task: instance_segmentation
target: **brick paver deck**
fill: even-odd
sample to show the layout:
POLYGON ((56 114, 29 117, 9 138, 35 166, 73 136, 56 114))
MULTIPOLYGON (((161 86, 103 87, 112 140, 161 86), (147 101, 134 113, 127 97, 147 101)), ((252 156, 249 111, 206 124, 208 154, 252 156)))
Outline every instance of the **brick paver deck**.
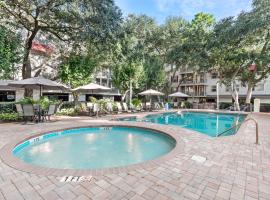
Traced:
MULTIPOLYGON (((12 199, 16 200, 25 199, 46 199, 50 200, 57 199, 101 199, 111 199, 115 200, 120 199, 145 200, 162 199, 232 199, 236 200, 245 199, 258 199, 265 200, 270 199, 270 115, 266 114, 251 114, 259 122, 260 145, 255 145, 255 127, 252 121, 248 122, 242 126, 236 135, 226 137, 214 138, 189 130, 171 126, 165 128, 178 134, 183 142, 183 151, 158 165, 145 168, 146 169, 136 169, 126 172, 121 172, 95 176, 89 181, 77 183, 66 183, 60 182, 61 176, 47 176, 23 172, 12 168, 0 160, 0 199, 12 199), (194 154, 208 158, 204 163, 197 162, 191 159, 194 154)), ((0 147, 1 147, 21 136, 59 129, 81 126, 85 126, 102 122, 102 120, 95 120, 85 117, 81 118, 63 119, 56 122, 27 125, 18 124, 0 124, 0 147)), ((144 124, 161 130, 165 125, 151 124, 144 124)), ((102 123, 116 123, 104 121, 102 123)), ((127 124, 133 122, 122 122, 127 124)))

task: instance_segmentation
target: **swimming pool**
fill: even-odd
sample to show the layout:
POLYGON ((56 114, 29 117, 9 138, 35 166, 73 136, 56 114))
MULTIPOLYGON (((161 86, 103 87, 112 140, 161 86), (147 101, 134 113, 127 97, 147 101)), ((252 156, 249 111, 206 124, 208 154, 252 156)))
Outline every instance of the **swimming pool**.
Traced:
MULTIPOLYGON (((218 134, 223 132, 231 127, 236 124, 242 123, 247 115, 241 114, 226 114, 216 113, 194 112, 182 112, 178 114, 176 111, 172 113, 168 113, 158 114, 149 115, 143 118, 138 118, 134 117, 118 119, 121 121, 136 121, 156 123, 160 124, 173 125, 197 131, 204 134, 208 135, 215 138, 218 134)), ((223 134, 223 136, 235 134, 239 128, 235 128, 223 134)))
POLYGON ((135 164, 154 159, 164 155, 170 152, 175 147, 176 143, 175 139, 168 135, 156 131, 140 128, 115 126, 113 127, 95 127, 72 129, 45 134, 25 141, 16 146, 13 150, 13 155, 26 163, 37 166, 59 169, 94 169, 118 167, 135 164))

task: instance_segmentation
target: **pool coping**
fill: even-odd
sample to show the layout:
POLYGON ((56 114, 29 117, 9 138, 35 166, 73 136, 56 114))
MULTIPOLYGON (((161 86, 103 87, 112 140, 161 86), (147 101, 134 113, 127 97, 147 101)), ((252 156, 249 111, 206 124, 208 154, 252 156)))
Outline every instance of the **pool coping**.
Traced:
POLYGON ((0 150, 0 158, 6 165, 20 171, 31 173, 39 175, 54 176, 84 176, 88 175, 97 176, 101 176, 107 174, 120 173, 127 172, 135 170, 141 170, 156 167, 169 160, 173 158, 178 154, 183 153, 185 146, 185 144, 181 137, 168 127, 163 127, 152 125, 140 123, 120 122, 106 123, 108 122, 98 122, 97 124, 93 124, 84 126, 76 126, 62 129, 58 129, 39 133, 33 135, 33 134, 18 138, 10 142, 3 146, 0 150), (57 131, 62 131, 70 129, 83 128, 90 127, 115 127, 115 126, 136 128, 140 128, 149 130, 153 131, 170 136, 175 140, 175 147, 171 151, 166 154, 154 159, 139 163, 120 167, 107 168, 95 169, 60 169, 43 167, 29 164, 21 160, 13 155, 13 149, 18 145, 30 139, 46 134, 57 131))

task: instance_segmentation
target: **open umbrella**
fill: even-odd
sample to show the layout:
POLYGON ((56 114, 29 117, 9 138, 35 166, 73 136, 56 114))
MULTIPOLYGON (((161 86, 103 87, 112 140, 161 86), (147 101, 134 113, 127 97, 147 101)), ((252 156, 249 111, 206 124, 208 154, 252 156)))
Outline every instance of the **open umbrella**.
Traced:
POLYGON ((69 88, 63 84, 47 79, 43 77, 39 76, 40 77, 35 77, 21 80, 9 82, 8 85, 8 86, 16 88, 34 89, 38 89, 40 92, 40 98, 42 95, 42 90, 69 90, 69 88))
POLYGON ((164 94, 164 93, 151 89, 144 91, 140 93, 139 94, 139 95, 146 96, 150 96, 150 108, 152 104, 151 105, 152 100, 151 96, 163 96, 164 94))
POLYGON ((175 92, 177 93, 170 94, 169 97, 190 97, 188 95, 181 92, 175 92))
POLYGON ((95 83, 91 83, 89 84, 75 88, 75 89, 72 90, 75 91, 79 91, 77 92, 82 91, 80 92, 84 91, 82 92, 92 91, 90 92, 97 91, 102 91, 106 90, 107 91, 112 89, 101 85, 99 85, 95 83))
POLYGON ((76 88, 71 91, 80 92, 90 92, 92 94, 95 92, 105 91, 109 91, 112 89, 101 85, 99 85, 95 83, 92 83, 82 86, 76 88))
POLYGON ((151 89, 144 91, 140 93, 139 94, 139 95, 146 96, 163 96, 164 94, 164 93, 151 89))
MULTIPOLYGON (((47 79, 43 77, 39 76, 40 77, 35 77, 21 80, 9 82, 8 85, 9 86, 16 88, 34 89, 38 89, 40 92, 40 98, 42 95, 42 90, 68 90, 70 89, 66 86, 60 83, 47 79)), ((40 120, 40 105, 39 107, 39 122, 40 120)))

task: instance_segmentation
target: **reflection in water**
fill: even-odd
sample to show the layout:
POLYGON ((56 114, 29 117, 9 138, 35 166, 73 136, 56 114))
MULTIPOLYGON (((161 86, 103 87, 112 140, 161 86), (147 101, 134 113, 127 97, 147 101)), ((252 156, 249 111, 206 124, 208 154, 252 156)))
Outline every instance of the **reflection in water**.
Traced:
POLYGON ((97 135, 95 134, 87 134, 86 136, 86 140, 90 143, 94 142, 97 138, 97 135))
MULTIPOLYGON (((150 115, 143 118, 140 120, 144 121, 161 124, 172 125, 183 127, 204 133, 210 136, 215 137, 220 133, 226 130, 231 127, 235 124, 241 124, 247 115, 224 114, 210 113, 188 112, 182 112, 182 114, 178 112, 179 113, 167 113, 156 115, 150 115)), ((230 135, 235 133, 238 129, 233 129, 230 131, 226 132, 226 135, 230 135)), ((129 118, 130 121, 137 121, 133 118, 129 118)))
POLYGON ((40 153, 50 153, 54 150, 53 149, 50 143, 49 142, 45 142, 47 143, 44 143, 40 145, 35 146, 31 149, 30 153, 33 155, 40 153))

